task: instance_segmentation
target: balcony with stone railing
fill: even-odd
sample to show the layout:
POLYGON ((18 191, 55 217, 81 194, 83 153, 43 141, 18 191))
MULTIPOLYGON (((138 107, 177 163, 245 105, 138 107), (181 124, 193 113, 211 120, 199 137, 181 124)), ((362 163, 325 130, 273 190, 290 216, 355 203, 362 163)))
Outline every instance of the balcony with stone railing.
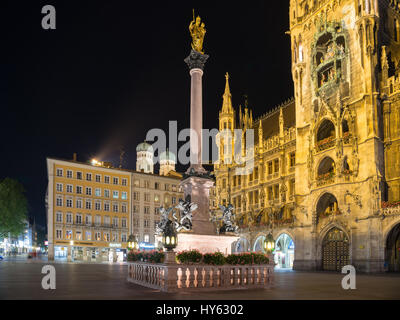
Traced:
POLYGON ((273 283, 273 264, 255 265, 246 265, 242 266, 232 265, 217 266, 207 265, 154 264, 141 262, 128 263, 128 282, 155 289, 166 292, 204 291, 263 288, 268 287, 273 283))
POLYGON ((296 138, 296 128, 294 127, 292 128, 290 128, 284 131, 284 143, 289 143, 287 142, 294 141, 296 138))
POLYGON ((316 151, 319 152, 326 150, 335 146, 335 143, 336 139, 332 136, 330 137, 329 137, 319 141, 317 141, 316 146, 316 151))
POLYGON ((327 172, 329 173, 322 174, 317 177, 316 182, 316 183, 318 187, 327 185, 335 183, 335 177, 336 177, 335 173, 331 172, 327 172))

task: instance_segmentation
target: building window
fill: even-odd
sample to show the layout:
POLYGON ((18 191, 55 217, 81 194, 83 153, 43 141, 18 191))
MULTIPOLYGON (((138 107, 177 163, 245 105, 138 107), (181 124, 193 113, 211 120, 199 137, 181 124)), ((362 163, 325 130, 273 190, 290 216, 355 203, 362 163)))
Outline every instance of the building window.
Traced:
POLYGON ((73 193, 73 185, 67 185, 66 188, 67 193, 73 193))
POLYGON ((59 177, 63 177, 63 169, 57 169, 56 171, 56 175, 59 177))
POLYGON ((90 225, 92 222, 92 216, 90 215, 86 215, 85 217, 85 221, 86 225, 90 225))
POLYGON ((100 183, 101 181, 101 175, 96 174, 96 182, 100 183))
POLYGON ((114 203, 113 206, 113 212, 118 212, 118 207, 119 207, 117 203, 114 203))
POLYGON ((113 197, 114 199, 118 199, 119 197, 119 192, 117 191, 113 191, 113 197))
POLYGON ((63 200, 62 196, 57 196, 56 201, 56 206, 63 206, 63 200))
POLYGON ((76 217, 76 224, 82 224, 82 215, 81 214, 77 214, 76 217))
POLYGON ((149 220, 145 219, 144 222, 144 227, 149 227, 149 220))
POLYGON ((73 207, 73 202, 72 198, 68 198, 67 200, 66 198, 66 207, 71 208, 73 207))
POLYGON ((290 155, 290 167, 294 167, 295 165, 295 152, 292 152, 290 155))
POLYGON ((109 184, 110 182, 110 177, 108 176, 104 176, 104 183, 105 183, 109 184))
POLYGON ((95 241, 100 241, 101 239, 101 233, 100 232, 96 232, 95 235, 95 241))
POLYGON ((110 234, 108 232, 104 232, 106 233, 103 233, 103 241, 109 242, 110 240, 110 234))
POLYGON ((155 187, 153 187, 157 190, 159 190, 160 186, 161 185, 157 182, 155 182, 155 187))
POLYGON ((95 204, 95 210, 99 210, 97 211, 101 210, 101 202, 100 201, 96 201, 95 204))
POLYGON ((109 198, 110 196, 110 190, 104 190, 104 197, 109 198))
POLYGON ((149 236, 150 235, 146 234, 144 236, 144 242, 148 243, 150 239, 149 240, 149 236))
POLYGON ((62 212, 57 212, 56 215, 56 222, 61 223, 63 222, 63 216, 62 212))
POLYGON ((82 172, 77 172, 77 178, 78 180, 82 180, 82 172))
POLYGON ((127 219, 123 218, 122 220, 121 218, 121 224, 122 228, 126 228, 127 226, 127 219))
POLYGON ((77 199, 76 202, 76 208, 82 208, 82 199, 77 199))
POLYGON ((279 186, 278 184, 274 186, 274 196, 275 200, 278 199, 279 199, 279 186))
POLYGON ((73 176, 73 171, 71 170, 67 170, 67 178, 72 178, 73 176))
POLYGON ((127 235, 126 234, 122 234, 121 237, 121 242, 126 242, 127 240, 127 235))
POLYGON ((139 213, 139 209, 140 210, 138 205, 133 205, 133 212, 135 213, 139 213))
POLYGON ((144 208, 144 212, 145 214, 149 214, 150 212, 150 207, 149 206, 145 206, 144 208))
POLYGON ((122 184, 123 186, 127 186, 127 179, 125 178, 122 179, 122 184))
POLYGON ((101 188, 96 188, 95 191, 95 196, 97 197, 101 197, 101 188))
POLYGON ((121 212, 123 213, 127 213, 127 205, 126 204, 122 204, 121 207, 121 212))
POLYGON ((150 193, 145 193, 144 196, 144 201, 146 202, 150 202, 150 193))
POLYGON ((112 242, 117 242, 118 240, 118 233, 113 232, 112 237, 112 242))
POLYGON ((92 239, 92 232, 90 231, 86 231, 85 239, 88 241, 91 241, 92 239))
POLYGON ((118 227, 118 219, 119 218, 115 217, 113 219, 113 227, 118 227))
POLYGON ((95 218, 95 223, 96 225, 100 225, 101 223, 101 216, 100 215, 96 215, 95 218))
POLYGON ((76 193, 78 194, 82 194, 82 186, 77 186, 76 189, 76 193))
POLYGON ((113 177, 113 183, 114 185, 118 185, 118 180, 120 180, 116 177, 113 177))
POLYGON ((155 203, 159 203, 160 201, 160 197, 157 193, 155 196, 154 194, 154 201, 155 203))
POLYGON ((66 230, 66 238, 67 240, 71 240, 72 238, 72 230, 66 230))
POLYGON ((140 199, 140 193, 138 192, 134 192, 133 196, 135 201, 139 201, 140 199))
POLYGON ((92 188, 90 187, 86 187, 86 195, 87 195, 91 196, 92 194, 92 188))
POLYGON ((90 173, 86 173, 86 180, 88 181, 92 181, 92 174, 90 173))
POLYGON ((136 187, 140 187, 140 180, 134 180, 134 186, 136 187))
POLYGON ((127 192, 122 192, 121 195, 121 199, 123 200, 127 200, 127 192))
POLYGON ((72 213, 67 213, 66 216, 66 223, 70 223, 68 224, 72 223, 72 213))
POLYGON ((110 211, 110 206, 109 202, 105 202, 104 205, 104 211, 110 211))
POLYGON ((275 173, 279 172, 279 159, 275 159, 274 162, 274 171, 275 173))
POLYGON ((86 200, 86 204, 85 207, 87 210, 91 210, 92 206, 92 204, 91 200, 86 200))
POLYGON ((157 215, 159 214, 159 209, 160 208, 156 207, 154 209, 154 214, 157 215))
POLYGON ((271 185, 269 188, 268 186, 268 200, 273 200, 273 189, 271 185))
POLYGON ((76 238, 75 236, 76 240, 82 240, 82 235, 81 231, 76 231, 76 238))
POLYGON ((273 171, 272 161, 269 161, 268 164, 268 175, 270 175, 274 172, 273 171))
POLYGON ((144 181, 144 188, 147 188, 148 189, 150 184, 149 181, 144 181))
POLYGON ((56 239, 62 239, 62 230, 58 229, 56 231, 56 239))
POLYGON ((59 183, 57 183, 56 186, 56 191, 58 192, 62 192, 63 190, 63 184, 59 183))

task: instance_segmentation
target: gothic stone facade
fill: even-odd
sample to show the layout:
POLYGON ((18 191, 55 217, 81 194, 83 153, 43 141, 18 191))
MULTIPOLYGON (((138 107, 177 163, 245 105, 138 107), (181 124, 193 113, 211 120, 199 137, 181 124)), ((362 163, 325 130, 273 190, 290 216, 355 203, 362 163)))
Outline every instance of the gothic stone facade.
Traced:
POLYGON ((256 134, 254 152, 255 168, 252 173, 239 178, 233 175, 236 164, 223 163, 232 148, 224 148, 222 135, 220 163, 215 166, 219 202, 231 202, 235 205, 243 242, 253 251, 260 236, 272 233, 275 239, 282 233, 288 234, 295 243, 294 270, 340 270, 343 265, 352 264, 357 270, 366 272, 399 271, 400 179, 400 84, 398 76, 400 56, 399 1, 355 0, 290 0, 290 34, 292 46, 292 71, 295 91, 294 99, 254 122, 246 107, 238 122, 231 106, 229 87, 225 90, 223 107, 220 113, 220 129, 242 128, 244 132, 252 127, 256 134))

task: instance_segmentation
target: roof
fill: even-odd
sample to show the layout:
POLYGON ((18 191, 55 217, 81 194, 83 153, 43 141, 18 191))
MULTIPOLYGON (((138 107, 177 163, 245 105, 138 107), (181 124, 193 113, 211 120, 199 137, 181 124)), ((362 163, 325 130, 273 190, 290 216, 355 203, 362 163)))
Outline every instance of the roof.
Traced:
POLYGON ((152 145, 149 144, 145 142, 141 143, 137 146, 136 151, 139 152, 153 152, 153 148, 152 145))
POLYGON ((164 160, 176 162, 176 157, 174 153, 168 150, 163 152, 160 155, 160 160, 164 160))

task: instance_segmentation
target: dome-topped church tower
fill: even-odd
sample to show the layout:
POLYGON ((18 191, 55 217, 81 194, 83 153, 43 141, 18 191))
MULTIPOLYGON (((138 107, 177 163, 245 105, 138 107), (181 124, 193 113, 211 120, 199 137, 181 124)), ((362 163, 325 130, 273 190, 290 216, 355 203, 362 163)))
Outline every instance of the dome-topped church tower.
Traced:
POLYGON ((160 175, 163 176, 167 176, 171 171, 175 172, 176 158, 175 154, 171 152, 167 149, 167 151, 162 152, 160 155, 160 175))
POLYGON ((154 152, 153 147, 149 144, 145 142, 143 142, 138 145, 136 149, 137 153, 136 169, 137 171, 141 171, 145 173, 153 173, 154 171, 153 156, 154 152))

